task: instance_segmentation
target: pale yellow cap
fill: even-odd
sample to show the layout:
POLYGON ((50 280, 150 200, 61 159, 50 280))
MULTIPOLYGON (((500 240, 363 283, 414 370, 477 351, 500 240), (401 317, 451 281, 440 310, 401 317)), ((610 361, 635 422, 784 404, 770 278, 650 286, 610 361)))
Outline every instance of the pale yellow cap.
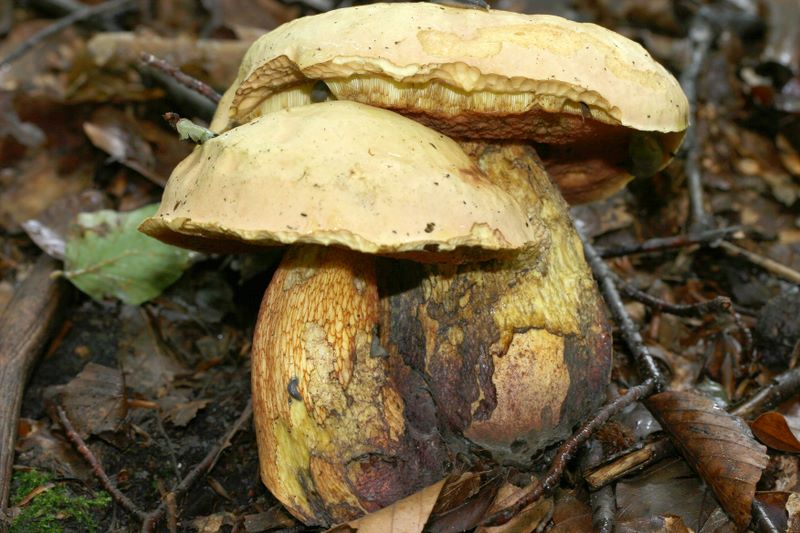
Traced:
POLYGON ((399 256, 426 261, 459 261, 489 257, 539 243, 545 234, 541 223, 508 193, 492 183, 455 142, 441 134, 396 113, 353 102, 329 102, 282 110, 256 119, 205 142, 176 167, 169 180, 157 215, 142 222, 140 230, 165 242, 205 251, 230 251, 293 243, 332 245, 368 253, 399 256))
MULTIPOLYGON (((688 122, 688 102, 677 81, 637 43, 602 27, 546 15, 528 15, 496 10, 468 10, 426 3, 394 3, 351 7, 299 19, 283 25, 258 39, 245 56, 236 82, 232 85, 229 109, 220 108, 217 124, 229 117, 244 121, 271 96, 309 80, 325 79, 339 98, 335 80, 358 76, 366 86, 371 78, 416 85, 438 82, 443 85, 426 98, 436 106, 427 110, 445 116, 470 112, 523 112, 534 109, 585 116, 587 108, 593 119, 645 131, 676 132, 685 130, 688 122), (459 92, 472 95, 468 102, 459 102, 459 92), (507 96, 502 102, 497 101, 498 94, 507 96), (507 109, 495 108, 501 102, 507 109)), ((358 98, 348 94, 345 99, 358 99, 367 103, 387 97, 403 100, 403 95, 366 94, 358 98)), ((416 100, 401 103, 424 108, 428 102, 417 95, 416 100)))
POLYGON ((292 21, 259 38, 245 55, 237 79, 222 100, 210 128, 219 132, 269 112, 312 102, 314 83, 322 79, 334 98, 355 101, 394 110, 457 139, 525 139, 558 147, 544 160, 568 201, 583 202, 606 196, 621 188, 632 176, 653 174, 667 165, 680 145, 689 117, 688 101, 677 81, 637 43, 595 24, 579 23, 552 16, 463 9, 426 3, 393 3, 345 8, 292 21), (637 133, 647 134, 643 143, 637 133), (641 151, 643 144, 653 149, 641 151))

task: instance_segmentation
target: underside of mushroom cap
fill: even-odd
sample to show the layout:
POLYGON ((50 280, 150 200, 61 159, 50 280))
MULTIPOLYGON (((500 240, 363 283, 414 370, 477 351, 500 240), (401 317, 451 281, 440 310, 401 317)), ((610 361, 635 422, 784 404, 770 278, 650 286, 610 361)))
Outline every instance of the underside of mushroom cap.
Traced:
POLYGON ((231 120, 242 122, 267 110, 310 102, 312 82, 323 79, 337 98, 360 101, 412 114, 435 115, 440 122, 450 122, 439 130, 458 137, 528 138, 566 143, 578 131, 590 136, 603 123, 645 131, 680 132, 688 125, 688 103, 677 81, 637 43, 601 27, 546 15, 529 15, 500 11, 468 10, 425 3, 355 6, 295 20, 276 29, 256 41, 243 60, 237 79, 213 123, 223 130, 231 120))
POLYGON ((540 243, 546 229, 517 200, 490 181, 453 140, 396 113, 352 102, 329 102, 272 112, 205 142, 176 167, 166 187, 158 213, 142 223, 140 230, 165 242, 203 251, 241 251, 261 247, 295 243, 332 245, 363 252, 435 262, 458 262, 484 259, 540 243))

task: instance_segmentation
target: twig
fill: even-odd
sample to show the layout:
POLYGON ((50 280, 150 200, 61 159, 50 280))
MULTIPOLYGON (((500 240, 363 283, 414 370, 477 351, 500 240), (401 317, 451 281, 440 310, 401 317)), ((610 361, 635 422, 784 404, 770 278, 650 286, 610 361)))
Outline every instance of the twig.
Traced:
POLYGON ((61 424, 65 431, 67 437, 74 445, 77 450, 92 468, 94 474, 100 482, 103 487, 126 511, 140 520, 145 520, 147 515, 142 511, 116 487, 105 472, 101 464, 88 447, 80 436, 75 430, 62 407, 57 404, 56 409, 61 424))
POLYGON ((501 525, 507 522, 528 506, 535 502, 545 493, 553 489, 559 481, 569 461, 573 456, 578 447, 588 439, 594 431, 629 405, 650 395, 657 390, 657 381, 653 378, 649 378, 640 385, 630 388, 626 393, 607 404, 558 448, 555 458, 543 480, 539 483, 533 489, 514 504, 491 515, 483 520, 481 526, 488 527, 501 525))
POLYGON ((31 49, 51 36, 56 34, 70 26, 78 22, 88 18, 126 8, 128 4, 133 4, 133 0, 108 0, 107 2, 76 11, 58 20, 25 40, 0 61, 0 68, 5 66, 20 58, 31 49))
POLYGON ((149 53, 143 52, 140 56, 140 60, 144 65, 154 68, 172 78, 185 87, 205 97, 212 102, 218 104, 222 96, 210 86, 199 80, 182 72, 178 67, 168 62, 149 53))
MULTIPOLYGON (((86 8, 86 5, 79 0, 28 0, 27 3, 31 8, 41 11, 53 18, 57 18, 65 16, 86 8)), ((84 21, 88 26, 108 32, 120 31, 121 27, 113 20, 113 12, 104 16, 93 17, 84 21)))
POLYGON ((689 233, 694 234, 708 229, 711 224, 710 218, 706 212, 703 201, 702 175, 700 157, 700 141, 698 133, 699 118, 698 107, 698 93, 697 82, 706 62, 715 33, 707 17, 705 10, 701 8, 692 19, 689 30, 692 53, 689 65, 683 72, 680 78, 681 85, 688 99, 690 109, 694 111, 694 124, 690 124, 684 139, 683 151, 686 155, 686 163, 685 167, 690 203, 690 218, 689 233))
POLYGON ((664 436, 647 443, 625 451, 607 459, 600 464, 585 471, 583 475, 590 489, 595 490, 605 486, 622 477, 644 468, 676 453, 669 439, 664 436))
POLYGON ((229 445, 231 440, 235 435, 245 425, 249 422, 252 415, 252 401, 249 401, 247 405, 237 420, 230 428, 221 441, 214 446, 208 453, 201 462, 196 465, 183 479, 178 486, 164 497, 157 509, 147 514, 143 521, 142 528, 142 532, 151 532, 159 520, 163 517, 168 505, 170 493, 176 500, 185 492, 203 475, 212 469, 218 459, 221 452, 229 445))
POLYGON ((18 420, 25 384, 30 373, 51 334, 58 329, 61 313, 68 299, 68 287, 62 282, 53 280, 49 277, 57 267, 56 261, 43 254, 37 261, 32 271, 16 290, 12 298, 0 316, 0 532, 5 529, 5 521, 16 439, 18 420))
POLYGON ((599 285, 607 305, 620 329, 623 338, 626 342, 643 377, 647 379, 652 378, 656 381, 657 389, 661 390, 666 383, 665 379, 656 362, 645 345, 638 329, 626 311, 614 282, 613 275, 603 260, 589 242, 583 233, 578 231, 583 242, 585 256, 599 285))
POLYGON ((784 279, 792 283, 800 284, 800 272, 768 258, 749 251, 725 241, 720 241, 718 245, 723 250, 729 255, 736 257, 741 257, 771 273, 784 279))
POLYGON ((756 393, 749 399, 732 409, 731 413, 746 419, 751 418, 768 410, 776 406, 797 394, 800 393, 800 366, 775 376, 770 384, 756 393))
POLYGON ((678 316, 703 317, 707 314, 726 313, 730 314, 737 328, 741 331, 743 339, 743 349, 748 355, 752 355, 753 345, 752 333, 744 324, 739 313, 735 310, 730 298, 722 296, 709 300, 692 304, 674 304, 650 295, 636 288, 614 275, 620 291, 627 296, 642 303, 655 310, 678 316))
POLYGON ((625 245, 611 248, 595 247, 602 258, 611 258, 636 254, 661 251, 690 246, 697 244, 712 244, 730 235, 738 233, 743 229, 741 226, 731 226, 731 227, 699 232, 693 234, 672 236, 672 237, 650 239, 641 243, 630 245, 625 245))
POLYGON ((636 288, 624 281, 620 280, 618 276, 613 275, 621 293, 630 298, 640 302, 657 311, 678 316, 689 317, 702 317, 708 314, 732 311, 732 304, 730 298, 722 296, 709 300, 692 304, 674 304, 653 296, 636 288))

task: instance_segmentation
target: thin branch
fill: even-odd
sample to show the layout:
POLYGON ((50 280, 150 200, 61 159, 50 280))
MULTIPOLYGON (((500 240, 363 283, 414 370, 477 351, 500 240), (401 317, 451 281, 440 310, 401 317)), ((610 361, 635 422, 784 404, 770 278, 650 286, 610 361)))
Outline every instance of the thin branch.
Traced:
POLYGON ((800 393, 800 366, 775 376, 770 384, 757 392, 749 399, 732 409, 731 413, 746 419, 754 417, 774 407, 800 393))
POLYGON ((729 255, 736 257, 741 257, 771 273, 788 281, 795 284, 800 284, 800 272, 768 258, 749 251, 725 241, 722 241, 717 245, 729 255))
POLYGON ((715 37, 715 32, 707 18, 706 12, 701 8, 694 16, 691 22, 689 30, 689 36, 692 52, 690 63, 680 76, 680 83, 688 99, 689 107, 694 113, 694 123, 690 125, 684 138, 683 151, 686 155, 685 169, 687 180, 690 204, 690 233, 695 233, 706 230, 711 226, 711 220, 704 207, 703 196, 700 145, 698 130, 699 122, 697 81, 706 63, 712 42, 715 37))
POLYGON ((142 511, 126 496, 117 488, 105 472, 99 461, 88 447, 80 436, 75 430, 62 407, 57 404, 56 409, 60 423, 64 429, 67 437, 91 467, 95 476, 100 482, 103 487, 112 497, 117 502, 130 514, 136 517, 141 521, 146 519, 147 514, 142 511))
POLYGON ((196 465, 171 492, 166 495, 157 509, 147 514, 143 521, 141 532, 152 532, 158 522, 165 514, 170 498, 178 499, 182 495, 203 475, 212 469, 223 450, 227 447, 234 436, 249 422, 252 415, 252 400, 247 405, 239 417, 230 428, 221 441, 210 450, 201 462, 196 465))
MULTIPOLYGON (((679 235, 670 237, 650 239, 641 243, 629 245, 624 245, 610 248, 596 247, 596 249, 603 258, 611 258, 636 254, 661 251, 685 247, 697 244, 713 244, 724 238, 741 232, 743 228, 739 225, 719 229, 704 231, 688 235, 679 235)), ((736 235, 738 238, 744 235, 736 235)))
POLYGON ((658 391, 663 388, 666 381, 656 362, 645 345, 637 327, 633 322, 626 310, 614 282, 614 277, 607 265, 588 241, 583 232, 578 231, 583 242, 585 256, 599 285, 605 301, 615 321, 618 325, 623 338, 628 346, 641 373, 643 378, 647 379, 652 378, 656 381, 658 391))
POLYGON ((626 393, 607 404, 558 448, 555 458, 543 480, 539 483, 528 493, 512 505, 493 514, 483 520, 480 525, 487 527, 502 525, 510 520, 528 506, 535 502, 545 493, 553 489, 558 483, 568 463, 580 445, 587 441, 594 431, 629 405, 650 395, 657 390, 657 381, 653 378, 649 378, 640 385, 630 388, 626 393))
POLYGON ((145 65, 153 68, 172 78, 183 86, 198 94, 202 95, 215 104, 219 103, 222 96, 210 86, 199 80, 182 72, 179 68, 165 60, 157 57, 152 54, 143 52, 140 56, 140 61, 145 65))
POLYGON ((743 348, 746 354, 752 355, 753 347, 753 338, 750 329, 745 326, 739 314, 735 309, 730 298, 722 296, 709 300, 692 304, 674 304, 650 295, 636 288, 614 275, 620 291, 630 298, 638 301, 657 311, 679 316, 694 317, 701 318, 708 314, 728 313, 742 334, 743 348))
POLYGON ((108 0, 107 2, 76 11, 58 20, 25 40, 0 61, 0 69, 20 58, 33 48, 51 36, 56 34, 62 31, 68 27, 80 21, 96 16, 120 10, 127 8, 129 4, 133 4, 135 0, 108 0))

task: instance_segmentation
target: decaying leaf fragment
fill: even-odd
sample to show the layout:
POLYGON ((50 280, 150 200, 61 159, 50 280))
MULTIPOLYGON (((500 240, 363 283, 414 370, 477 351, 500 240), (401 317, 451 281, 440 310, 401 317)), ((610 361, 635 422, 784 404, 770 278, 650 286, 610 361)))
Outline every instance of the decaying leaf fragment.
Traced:
POLYGON ((645 403, 670 436, 675 446, 680 449, 684 457, 714 492, 720 504, 731 517, 739 529, 744 530, 750 522, 752 501, 755 493, 755 486, 767 464, 766 448, 755 441, 747 425, 740 419, 726 412, 709 399, 689 392, 669 391, 650 397, 645 403))
POLYGON ((84 438, 92 434, 98 434, 109 431, 117 431, 126 415, 127 407, 123 374, 118 370, 90 362, 78 375, 65 385, 48 388, 50 392, 67 413, 77 432, 84 438))

